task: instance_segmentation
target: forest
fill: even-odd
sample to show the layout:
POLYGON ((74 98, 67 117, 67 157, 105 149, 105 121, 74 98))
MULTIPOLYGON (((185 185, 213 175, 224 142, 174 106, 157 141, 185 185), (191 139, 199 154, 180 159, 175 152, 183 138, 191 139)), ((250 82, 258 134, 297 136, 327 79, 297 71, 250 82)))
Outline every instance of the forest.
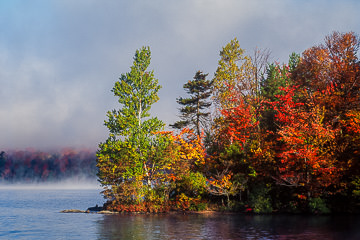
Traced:
POLYGON ((107 200, 105 209, 122 212, 165 212, 174 210, 191 211, 211 210, 262 213, 310 213, 317 214, 340 213, 358 213, 360 209, 360 113, 359 109, 360 65, 358 54, 360 41, 354 32, 344 33, 334 32, 324 37, 324 42, 309 48, 301 54, 292 53, 287 63, 269 62, 270 50, 255 49, 253 53, 247 55, 236 38, 232 40, 221 49, 217 69, 213 77, 209 79, 207 74, 197 70, 194 77, 183 85, 186 94, 178 99, 180 120, 170 125, 175 131, 164 131, 165 124, 156 117, 149 116, 151 105, 159 100, 157 93, 161 87, 153 72, 147 69, 151 58, 150 47, 143 47, 136 51, 130 71, 121 75, 112 90, 120 105, 120 109, 109 111, 104 125, 109 129, 109 138, 100 144, 97 153, 98 178, 104 189, 102 193, 107 200))
POLYGON ((0 183, 10 184, 11 183, 43 183, 56 182, 71 179, 77 179, 83 181, 87 180, 92 181, 96 178, 97 169, 95 152, 88 150, 72 149, 66 148, 59 151, 37 151, 33 149, 21 150, 12 150, 2 151, 0 154, 0 183))

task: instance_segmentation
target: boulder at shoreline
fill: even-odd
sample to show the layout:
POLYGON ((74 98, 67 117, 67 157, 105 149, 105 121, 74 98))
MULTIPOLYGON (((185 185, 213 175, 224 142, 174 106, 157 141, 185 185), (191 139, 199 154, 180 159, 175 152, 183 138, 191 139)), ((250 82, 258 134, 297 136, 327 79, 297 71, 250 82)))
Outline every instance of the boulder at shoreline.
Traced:
POLYGON ((98 212, 103 211, 103 207, 97 205, 94 207, 90 207, 85 211, 88 212, 98 212))
POLYGON ((85 213, 86 211, 75 209, 70 209, 66 210, 62 210, 61 213, 85 213))

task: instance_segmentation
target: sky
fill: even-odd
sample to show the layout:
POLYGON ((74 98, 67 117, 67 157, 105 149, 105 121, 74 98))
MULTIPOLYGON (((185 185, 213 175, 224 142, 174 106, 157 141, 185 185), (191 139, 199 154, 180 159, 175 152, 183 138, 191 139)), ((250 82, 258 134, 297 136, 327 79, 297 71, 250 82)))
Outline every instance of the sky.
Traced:
POLYGON ((239 40, 240 45, 249 55, 257 48, 271 50, 271 61, 286 62, 292 52, 301 53, 308 48, 322 43, 325 37, 335 31, 360 33, 360 1, 354 0, 216 0, 53 0, 0 0, 0 150, 33 148, 41 150, 67 147, 96 149, 99 143, 105 141, 108 135, 108 129, 103 125, 108 110, 121 108, 111 90, 121 74, 129 71, 132 64, 135 51, 143 46, 150 46, 152 57, 149 70, 153 70, 162 88, 159 92, 160 100, 152 106, 151 114, 170 124, 178 120, 178 105, 175 98, 186 95, 182 85, 192 79, 198 70, 209 73, 208 78, 212 78, 217 67, 220 50, 235 37, 239 40))

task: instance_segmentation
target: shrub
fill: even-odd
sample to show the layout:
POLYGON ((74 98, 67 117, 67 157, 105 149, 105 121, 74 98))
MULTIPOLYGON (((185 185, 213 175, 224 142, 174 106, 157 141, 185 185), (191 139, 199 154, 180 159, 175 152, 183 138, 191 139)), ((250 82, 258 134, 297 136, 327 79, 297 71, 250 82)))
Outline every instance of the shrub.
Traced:
POLYGON ((254 187, 253 188, 251 194, 250 192, 249 201, 249 206, 253 207, 253 212, 256 213, 271 213, 273 210, 270 196, 269 195, 270 187, 268 186, 264 186, 258 185, 254 187))
POLYGON ((330 213, 330 210, 326 205, 325 201, 319 197, 317 198, 310 198, 309 201, 309 209, 311 213, 320 214, 326 214, 330 213))

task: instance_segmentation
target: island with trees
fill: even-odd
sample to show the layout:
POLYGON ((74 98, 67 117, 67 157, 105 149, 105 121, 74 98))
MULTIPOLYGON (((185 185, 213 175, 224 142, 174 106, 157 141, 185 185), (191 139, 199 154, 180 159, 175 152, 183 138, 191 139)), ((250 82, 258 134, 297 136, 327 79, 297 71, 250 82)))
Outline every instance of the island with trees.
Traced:
POLYGON ((359 56, 360 38, 353 32, 343 33, 335 32, 325 37, 324 42, 305 50, 301 55, 292 52, 287 63, 270 62, 269 50, 256 49, 248 55, 235 37, 221 49, 217 69, 212 78, 206 73, 196 71, 194 77, 183 84, 186 95, 175 99, 179 105, 179 120, 166 127, 164 122, 150 114, 151 106, 159 100, 158 93, 161 88, 153 71, 149 69, 151 54, 149 46, 136 50, 130 71, 121 75, 112 90, 119 103, 119 109, 108 111, 105 124, 109 132, 108 138, 100 144, 96 153, 87 151, 77 152, 68 150, 52 154, 34 151, 0 152, 0 180, 15 182, 21 179, 37 179, 41 181, 70 177, 85 171, 97 176, 106 202, 101 209, 112 212, 141 212, 198 211, 209 210, 260 213, 360 213, 360 65, 359 56))
POLYGON ((103 208, 116 212, 165 212, 173 210, 223 210, 260 213, 286 212, 293 213, 355 213, 360 211, 360 64, 358 56, 360 40, 353 32, 345 33, 334 32, 325 38, 324 43, 309 48, 300 55, 292 53, 287 64, 269 63, 269 51, 257 49, 247 56, 236 38, 230 41, 220 52, 220 59, 213 79, 207 79, 209 75, 197 70, 193 79, 186 82, 183 87, 188 96, 178 98, 180 120, 170 125, 175 131, 164 131, 165 123, 148 113, 152 105, 159 100, 158 93, 160 87, 153 71, 148 70, 151 54, 149 47, 143 47, 136 51, 129 73, 122 74, 112 90, 120 105, 120 109, 109 111, 105 123, 109 131, 109 138, 100 144, 97 153, 98 178, 104 189, 102 193, 107 200, 103 208))

